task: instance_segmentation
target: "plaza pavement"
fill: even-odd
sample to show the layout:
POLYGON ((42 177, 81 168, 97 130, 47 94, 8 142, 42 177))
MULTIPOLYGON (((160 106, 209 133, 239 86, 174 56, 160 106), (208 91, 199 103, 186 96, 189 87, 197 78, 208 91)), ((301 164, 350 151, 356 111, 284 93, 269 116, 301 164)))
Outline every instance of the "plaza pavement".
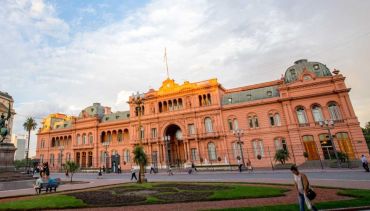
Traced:
MULTIPOLYGON (((169 176, 167 173, 163 172, 156 174, 151 174, 147 173, 146 176, 149 182, 224 182, 239 182, 260 183, 283 184, 293 184, 292 176, 289 170, 270 171, 266 170, 264 171, 244 172, 240 173, 235 171, 227 172, 221 172, 217 171, 213 172, 199 172, 190 175, 185 172, 174 172, 174 176, 169 176)), ((365 172, 361 169, 326 169, 320 170, 303 170, 302 172, 306 173, 312 186, 319 186, 343 188, 347 188, 370 189, 370 173, 365 172)), ((96 173, 79 173, 74 175, 73 180, 76 181, 84 181, 89 183, 77 184, 69 184, 61 185, 58 189, 58 191, 76 190, 104 186, 130 182, 130 173, 114 174, 103 174, 102 178, 98 179, 96 173)), ((33 188, 22 189, 0 191, 0 198, 22 196, 36 194, 33 188)), ((60 173, 52 173, 51 177, 62 178, 62 180, 70 180, 60 173)))

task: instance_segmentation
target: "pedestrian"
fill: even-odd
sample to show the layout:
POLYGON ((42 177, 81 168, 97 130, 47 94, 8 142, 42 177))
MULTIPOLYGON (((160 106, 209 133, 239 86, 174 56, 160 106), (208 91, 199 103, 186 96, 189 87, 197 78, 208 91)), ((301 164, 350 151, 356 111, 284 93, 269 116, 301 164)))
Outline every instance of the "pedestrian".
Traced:
POLYGON ((134 168, 131 168, 131 182, 135 177, 135 179, 137 182, 136 171, 134 168))
POLYGON ((168 172, 169 176, 172 176, 173 175, 172 168, 169 166, 168 172))
POLYGON ((98 179, 101 178, 102 178, 102 168, 100 166, 98 174, 98 179))
POLYGON ((121 171, 121 167, 119 163, 118 165, 118 172, 120 175, 121 171))
POLYGON ((253 171, 253 167, 252 167, 250 159, 248 157, 247 164, 247 170, 250 170, 252 172, 253 171))
POLYGON ((43 166, 44 171, 46 176, 49 176, 50 174, 49 165, 48 167, 48 162, 45 162, 43 166))
POLYGON ((365 155, 362 155, 361 159, 363 167, 366 171, 367 172, 369 172, 369 168, 367 159, 365 155))
POLYGON ((68 177, 69 177, 69 172, 67 168, 65 171, 65 176, 68 177))
POLYGON ((291 165, 291 170, 293 174, 295 186, 297 191, 298 191, 298 199, 299 203, 300 211, 305 211, 305 203, 309 210, 312 210, 317 211, 317 208, 313 205, 311 201, 316 195, 315 193, 310 186, 307 176, 304 174, 299 172, 298 168, 294 165, 291 165))
POLYGON ((155 175, 156 171, 154 167, 153 164, 151 164, 150 173, 151 175, 152 171, 155 175))
POLYGON ((195 166, 194 162, 192 162, 191 167, 196 173, 197 171, 197 170, 195 166))
POLYGON ((237 158, 239 172, 242 172, 242 165, 240 161, 240 157, 238 160, 237 158))
POLYGON ((106 173, 106 169, 104 165, 103 166, 103 172, 106 173))

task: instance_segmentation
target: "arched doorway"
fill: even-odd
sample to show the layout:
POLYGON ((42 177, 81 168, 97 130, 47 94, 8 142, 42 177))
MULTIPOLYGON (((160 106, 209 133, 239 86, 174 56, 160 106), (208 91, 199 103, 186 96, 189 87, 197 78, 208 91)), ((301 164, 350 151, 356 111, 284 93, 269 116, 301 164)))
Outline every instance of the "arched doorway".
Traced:
POLYGON ((166 150, 166 161, 170 166, 181 167, 182 167, 185 162, 186 162, 185 155, 184 145, 181 128, 178 125, 172 124, 166 128, 165 132, 165 136, 169 136, 171 140, 167 143, 166 150))

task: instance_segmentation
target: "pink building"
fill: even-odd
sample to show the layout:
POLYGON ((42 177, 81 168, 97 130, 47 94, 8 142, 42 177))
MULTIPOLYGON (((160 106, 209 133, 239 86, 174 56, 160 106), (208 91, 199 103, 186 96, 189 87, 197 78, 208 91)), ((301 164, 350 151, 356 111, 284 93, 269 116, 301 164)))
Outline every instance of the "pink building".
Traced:
POLYGON ((362 154, 369 155, 367 146, 348 94, 350 90, 345 84, 345 77, 337 71, 331 72, 326 66, 318 62, 309 62, 305 60, 299 60, 286 70, 284 77, 278 80, 230 89, 226 89, 214 79, 193 83, 187 81, 180 85, 168 78, 157 91, 152 89, 141 95, 144 103, 138 107, 133 101, 133 97, 129 99, 130 111, 112 112, 110 108, 96 103, 82 110, 78 117, 56 114, 52 114, 45 118, 38 134, 36 155, 44 162, 48 161, 52 169, 60 169, 61 161, 74 160, 80 164, 82 168, 98 168, 104 166, 112 167, 120 165, 122 169, 130 169, 134 164, 132 150, 141 137, 146 152, 151 163, 159 168, 164 168, 168 165, 183 167, 189 166, 193 162, 197 165, 223 165, 236 164, 242 157, 245 162, 250 161, 254 167, 268 167, 275 163, 274 156, 277 150, 284 149, 290 152, 290 163, 302 164, 307 160, 328 160, 335 159, 333 147, 347 154, 350 159, 358 159, 362 154), (330 133, 334 136, 333 143, 329 139, 328 131, 319 124, 325 120, 334 123, 330 133), (238 142, 236 131, 242 132, 240 139, 242 143, 238 142))

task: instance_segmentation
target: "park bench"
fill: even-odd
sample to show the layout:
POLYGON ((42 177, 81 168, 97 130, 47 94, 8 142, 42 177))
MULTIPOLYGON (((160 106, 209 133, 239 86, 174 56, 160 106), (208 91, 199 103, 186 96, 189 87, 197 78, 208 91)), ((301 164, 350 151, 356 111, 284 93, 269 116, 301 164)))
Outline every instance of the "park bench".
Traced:
POLYGON ((36 194, 41 194, 42 191, 48 192, 52 192, 54 190, 55 193, 60 183, 60 179, 58 178, 54 179, 50 178, 48 181, 48 182, 41 183, 39 187, 35 187, 36 194))

